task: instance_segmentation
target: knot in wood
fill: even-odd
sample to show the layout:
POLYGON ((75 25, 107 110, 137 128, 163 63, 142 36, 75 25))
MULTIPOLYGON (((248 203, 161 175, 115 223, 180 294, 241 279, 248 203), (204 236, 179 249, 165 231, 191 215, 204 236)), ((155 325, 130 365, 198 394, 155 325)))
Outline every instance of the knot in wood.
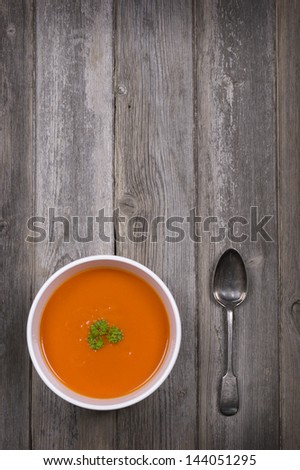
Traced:
POLYGON ((296 300, 292 305, 291 310, 291 312, 294 324, 299 335, 300 335, 300 300, 296 300))
POLYGON ((6 32, 7 32, 7 36, 10 37, 14 37, 16 33, 16 29, 15 25, 11 24, 9 25, 8 26, 6 32))
POLYGON ((125 85, 123 84, 119 84, 117 88, 117 93, 120 95, 126 95, 127 93, 127 89, 125 85))
POLYGON ((8 224, 5 220, 1 219, 0 220, 0 236, 5 234, 7 232, 8 224))
POLYGON ((129 195, 124 195, 119 201, 119 208, 122 214, 126 216, 131 217, 135 215, 137 213, 138 209, 137 202, 133 196, 129 195))

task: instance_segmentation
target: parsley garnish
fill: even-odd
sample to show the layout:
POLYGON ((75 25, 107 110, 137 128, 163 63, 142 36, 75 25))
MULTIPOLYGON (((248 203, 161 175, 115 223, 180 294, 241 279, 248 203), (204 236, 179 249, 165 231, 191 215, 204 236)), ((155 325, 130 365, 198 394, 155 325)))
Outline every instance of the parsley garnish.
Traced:
POLYGON ((121 341, 123 337, 123 333, 120 329, 115 326, 109 326, 106 320, 102 319, 96 321, 90 326, 89 331, 87 338, 88 343, 91 349, 98 350, 104 346, 104 338, 106 338, 108 342, 112 344, 116 344, 121 341))
POLYGON ((106 336, 108 341, 113 344, 115 344, 122 340, 123 335, 122 331, 115 326, 111 326, 108 331, 107 336, 106 336))

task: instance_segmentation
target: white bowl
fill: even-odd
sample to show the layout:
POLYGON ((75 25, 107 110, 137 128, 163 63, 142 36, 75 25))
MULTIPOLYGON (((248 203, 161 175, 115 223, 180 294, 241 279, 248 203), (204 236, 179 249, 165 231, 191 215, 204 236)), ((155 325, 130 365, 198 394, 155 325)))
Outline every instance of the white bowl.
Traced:
POLYGON ((36 371, 47 386, 60 397, 71 403, 84 408, 99 410, 109 410, 118 409, 132 405, 144 399, 154 392, 164 381, 172 370, 178 355, 181 339, 181 326, 179 312, 174 299, 168 288, 158 276, 149 269, 136 261, 127 258, 116 256, 107 256, 93 256, 79 259, 61 268, 48 279, 41 288, 35 298, 30 311, 27 326, 27 340, 29 352, 36 371), (67 279, 75 274, 87 269, 97 267, 112 267, 122 269, 132 273, 145 280, 157 292, 163 303, 168 315, 170 326, 170 340, 168 350, 163 362, 155 375, 144 385, 130 394, 110 399, 101 399, 91 398, 77 393, 68 388, 56 378, 46 363, 40 347, 40 319, 47 301, 54 291, 67 279))

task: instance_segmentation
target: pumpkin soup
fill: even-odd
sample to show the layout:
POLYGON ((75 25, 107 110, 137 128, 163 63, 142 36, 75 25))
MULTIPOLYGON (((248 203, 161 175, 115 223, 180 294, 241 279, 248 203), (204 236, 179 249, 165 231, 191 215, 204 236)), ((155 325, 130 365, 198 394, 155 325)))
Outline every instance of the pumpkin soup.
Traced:
POLYGON ((40 340, 43 353, 49 367, 59 380, 66 386, 79 394, 95 398, 114 398, 129 394, 143 385, 155 374, 163 360, 167 351, 169 340, 169 323, 167 313, 162 301, 152 287, 139 277, 124 270, 104 267, 82 271, 67 280, 52 294, 42 314, 40 326, 40 340), (101 330, 105 322, 105 329, 101 330), (94 331, 94 338, 90 337, 94 331))

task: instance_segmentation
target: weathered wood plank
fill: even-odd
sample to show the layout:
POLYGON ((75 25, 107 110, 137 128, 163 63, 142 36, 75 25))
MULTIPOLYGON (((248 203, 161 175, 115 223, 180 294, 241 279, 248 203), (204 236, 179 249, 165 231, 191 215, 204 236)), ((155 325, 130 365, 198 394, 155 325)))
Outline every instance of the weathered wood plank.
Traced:
POLYGON ((167 283, 177 300, 183 325, 183 338, 180 356, 172 374, 158 391, 144 401, 130 408, 118 411, 117 426, 117 444, 119 448, 161 448, 165 449, 192 448, 197 447, 197 369, 196 365, 197 329, 194 247, 187 234, 183 241, 175 243, 165 242, 166 226, 161 223, 155 243, 155 230, 151 232, 151 222, 155 217, 186 216, 195 203, 193 151, 193 102, 192 3, 176 0, 145 2, 126 0, 117 3, 116 20, 116 108, 115 147, 116 151, 116 204, 120 209, 120 215, 127 220, 119 224, 120 232, 126 241, 117 243, 117 253, 138 260, 151 268, 167 283), (128 222, 131 216, 142 216, 148 221, 143 223, 148 237, 144 242, 130 242, 127 236, 128 222))
POLYGON ((300 259, 299 250, 300 228, 300 163, 299 159, 300 149, 300 137, 299 133, 300 119, 300 87, 299 78, 300 56, 299 52, 300 36, 299 24, 300 20, 300 4, 296 0, 282 1, 278 0, 278 7, 278 150, 279 188, 279 208, 280 270, 281 304, 281 444, 283 449, 300 449, 299 425, 300 421, 300 296, 299 265, 300 259))
POLYGON ((210 216, 218 217, 218 225, 225 227, 232 216, 242 216, 249 222, 250 206, 258 206, 259 218, 268 214, 274 216, 273 220, 265 227, 274 241, 266 242, 259 234, 257 241, 249 239, 249 226, 238 224, 235 228, 238 236, 243 231, 248 237, 243 243, 226 238, 218 243, 210 243, 209 234, 216 235, 217 222, 208 226, 198 253, 198 278, 200 329, 200 368, 199 389, 200 447, 211 449, 258 449, 279 448, 278 345, 278 291, 276 225, 276 162, 275 89, 275 5, 273 0, 255 1, 216 1, 205 0, 195 3, 196 9, 197 110, 198 160, 198 211, 203 217, 210 216), (239 380, 240 410, 235 416, 227 417, 220 414, 218 396, 221 378, 225 371, 226 364, 225 315, 212 299, 211 290, 212 270, 220 254, 230 246, 237 248, 245 259, 249 278, 249 292, 245 303, 238 309, 235 317, 234 340, 234 368, 239 380))
MULTIPOLYGON (((83 2, 70 0, 42 0, 36 3, 37 39, 37 114, 36 137, 37 141, 36 184, 36 214, 48 218, 48 207, 54 207, 56 216, 80 216, 80 236, 86 234, 86 216, 95 216, 102 207, 108 214, 112 212, 113 196, 113 106, 112 83, 113 68, 112 43, 112 1, 87 0, 83 2)), ((112 448, 114 444, 115 414, 86 411, 65 403, 46 388, 34 373, 33 382, 33 448, 112 448)), ((40 287, 44 280, 60 266, 79 257, 94 254, 113 254, 113 239, 106 243, 99 240, 98 231, 95 225, 93 240, 85 243, 75 240, 71 230, 69 243, 64 242, 61 224, 57 222, 53 233, 53 243, 49 243, 49 238, 43 243, 36 245, 35 256, 36 290, 40 287)), ((113 235, 113 228, 107 226, 107 235, 113 235)))
POLYGON ((30 445, 30 405, 30 371, 28 355, 26 353, 26 322, 31 300, 32 266, 31 248, 25 243, 26 231, 26 222, 33 212, 32 194, 33 178, 33 123, 32 114, 33 92, 33 10, 31 0, 18 1, 9 0, 1 2, 0 13, 0 66, 1 86, 0 127, 1 164, 0 177, 1 198, 0 229, 0 263, 1 267, 0 280, 1 291, 0 330, 0 449, 27 449, 30 445))

